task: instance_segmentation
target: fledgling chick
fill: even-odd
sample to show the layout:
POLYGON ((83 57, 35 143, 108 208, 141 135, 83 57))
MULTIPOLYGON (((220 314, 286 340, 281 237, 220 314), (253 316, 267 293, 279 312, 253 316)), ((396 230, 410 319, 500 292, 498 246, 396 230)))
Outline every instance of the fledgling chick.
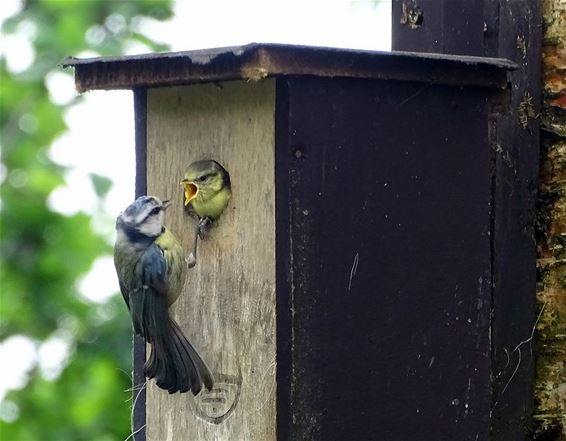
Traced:
POLYGON ((231 198, 231 187, 230 176, 223 166, 213 160, 200 160, 190 164, 186 170, 181 184, 184 189, 184 205, 188 210, 190 214, 195 214, 198 218, 198 223, 196 229, 193 250, 188 259, 188 266, 191 267, 196 264, 196 257, 198 237, 204 238, 206 232, 213 222, 218 219, 226 208, 231 198))
POLYGON ((162 202, 154 196, 142 196, 137 199, 118 216, 116 224, 117 236, 114 251, 114 261, 122 294, 130 312, 135 333, 143 337, 151 346, 151 353, 143 368, 147 379, 155 378, 156 384, 170 393, 191 391, 195 396, 201 391, 203 384, 210 391, 213 386, 213 379, 209 369, 173 319, 169 315, 168 309, 180 295, 185 281, 186 269, 183 249, 172 233, 164 225, 164 213, 168 205, 168 201, 162 202))

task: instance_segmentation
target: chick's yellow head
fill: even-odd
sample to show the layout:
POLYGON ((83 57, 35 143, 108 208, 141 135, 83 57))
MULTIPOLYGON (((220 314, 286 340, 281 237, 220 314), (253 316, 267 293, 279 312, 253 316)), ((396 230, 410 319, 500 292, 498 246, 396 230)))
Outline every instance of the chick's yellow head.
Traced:
POLYGON ((184 177, 181 183, 184 189, 184 206, 188 205, 197 198, 205 202, 216 195, 217 193, 226 188, 230 189, 230 179, 226 170, 217 162, 213 160, 202 160, 191 163, 185 171, 184 177))

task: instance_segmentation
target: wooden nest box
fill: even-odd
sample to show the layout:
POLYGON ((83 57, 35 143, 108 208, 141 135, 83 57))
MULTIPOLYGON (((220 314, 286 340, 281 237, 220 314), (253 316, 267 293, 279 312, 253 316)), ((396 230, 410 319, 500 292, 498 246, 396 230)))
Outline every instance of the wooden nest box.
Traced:
MULTIPOLYGON (((497 269, 496 247, 514 246, 499 241, 494 209, 501 195, 495 169, 499 116, 508 110, 508 71, 516 65, 502 59, 392 52, 388 53, 280 45, 252 44, 247 46, 153 55, 65 61, 75 68, 77 89, 133 89, 136 116, 137 192, 174 200, 166 221, 188 250, 192 240, 192 227, 183 214, 181 180, 185 167, 194 160, 210 158, 221 162, 231 174, 233 194, 228 210, 199 249, 199 260, 172 312, 217 377, 216 389, 193 398, 190 394, 167 395, 150 381, 136 403, 136 439, 262 441, 289 440, 487 440, 501 397, 494 392, 496 348, 491 337, 499 325, 493 319, 498 290, 493 281, 497 269)), ((144 382, 140 375, 145 352, 138 341, 136 348, 136 382, 144 382)))

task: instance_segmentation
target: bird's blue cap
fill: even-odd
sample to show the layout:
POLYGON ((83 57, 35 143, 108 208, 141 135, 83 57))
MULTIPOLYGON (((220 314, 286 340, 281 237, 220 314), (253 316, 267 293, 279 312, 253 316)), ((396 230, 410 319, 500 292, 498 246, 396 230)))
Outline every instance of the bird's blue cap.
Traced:
POLYGON ((140 211, 148 202, 153 201, 157 205, 162 205, 160 200, 153 196, 144 196, 139 197, 125 209, 124 214, 131 216, 140 211))

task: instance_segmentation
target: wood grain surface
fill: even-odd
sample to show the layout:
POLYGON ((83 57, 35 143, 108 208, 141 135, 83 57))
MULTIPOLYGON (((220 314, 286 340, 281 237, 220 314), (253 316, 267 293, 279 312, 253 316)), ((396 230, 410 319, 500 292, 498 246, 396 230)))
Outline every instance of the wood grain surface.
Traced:
POLYGON ((147 128, 147 179, 148 193, 174 202, 167 214, 166 223, 181 241, 188 254, 192 242, 194 223, 183 213, 183 199, 180 181, 187 165, 193 161, 206 158, 215 159, 225 166, 231 175, 233 196, 228 208, 205 241, 200 241, 197 266, 189 271, 183 294, 171 309, 173 315, 214 373, 216 382, 214 391, 193 398, 190 393, 169 395, 149 380, 147 394, 147 439, 156 441, 193 440, 267 441, 275 440, 275 240, 274 185, 274 122, 275 84, 273 79, 259 82, 235 82, 148 89, 147 128))

